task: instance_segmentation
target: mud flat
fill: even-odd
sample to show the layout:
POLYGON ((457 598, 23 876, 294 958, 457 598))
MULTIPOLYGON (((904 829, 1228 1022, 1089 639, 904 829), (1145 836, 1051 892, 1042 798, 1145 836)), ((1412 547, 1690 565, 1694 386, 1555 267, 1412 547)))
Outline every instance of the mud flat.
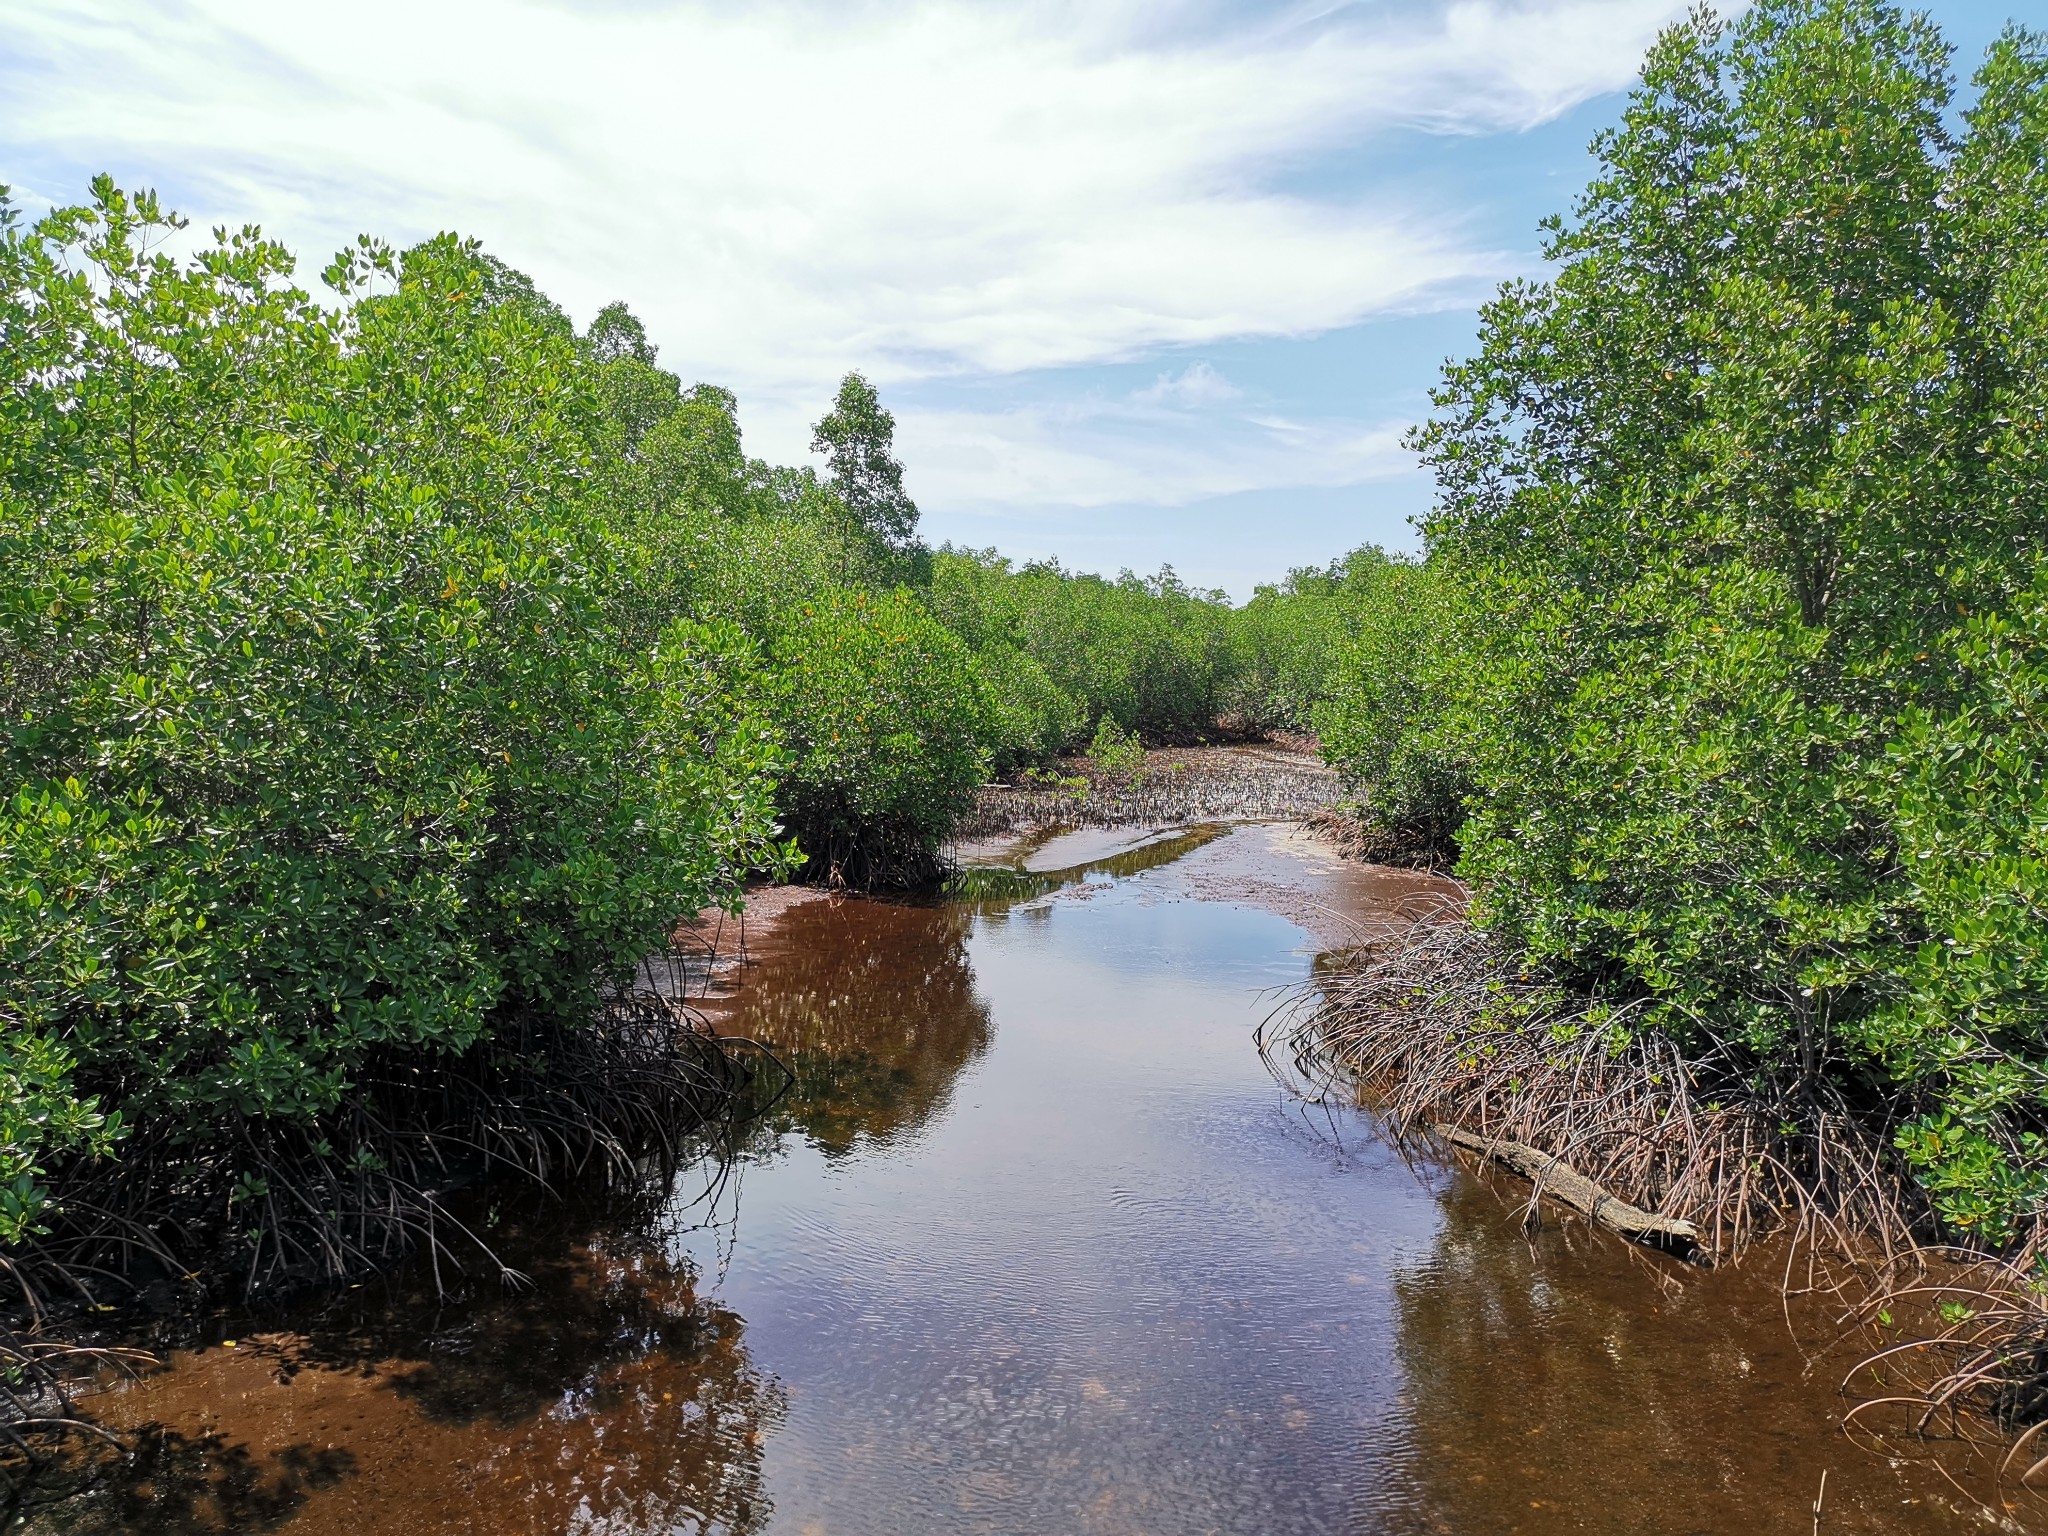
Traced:
POLYGON ((1025 776, 984 787, 973 815, 958 830, 961 841, 972 842, 1039 827, 1103 827, 1307 818, 1332 804, 1342 792, 1338 776, 1312 754, 1281 743, 1148 750, 1142 771, 1126 778, 1102 775, 1083 763, 1065 765, 1054 773, 1025 776))

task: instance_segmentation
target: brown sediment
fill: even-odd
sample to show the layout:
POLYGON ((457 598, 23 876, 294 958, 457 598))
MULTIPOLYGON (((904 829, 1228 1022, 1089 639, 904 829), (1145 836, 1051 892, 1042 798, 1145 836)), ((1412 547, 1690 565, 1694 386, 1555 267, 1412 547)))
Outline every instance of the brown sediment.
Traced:
POLYGON ((131 1445, 123 1475, 101 1478, 43 1518, 64 1536, 142 1532, 181 1536, 286 1528, 296 1536, 358 1536, 358 1532, 456 1532, 487 1536, 552 1536, 584 1520, 634 1529, 756 1530, 766 1514, 759 1446, 783 1415, 782 1393, 749 1362, 738 1317, 701 1297, 690 1276, 645 1242, 544 1231, 503 1237, 531 1280, 513 1291, 487 1284, 439 1297, 419 1286, 367 1287, 298 1320, 169 1354, 164 1368, 132 1387, 93 1400, 98 1423, 131 1445))
POLYGON ((1908 1252, 1881 1266, 1857 1266, 1849 1278, 1862 1292, 1855 1316, 1870 1342, 1869 1352, 1846 1375, 1842 1390, 1862 1399, 1845 1421, 1853 1432, 1965 1441, 1990 1450, 1995 1458, 1994 1489, 2010 1508, 2015 1497, 2026 1497, 2036 1514, 2048 1509, 2048 1288, 2040 1263, 1993 1258, 1968 1250, 1933 1248, 1908 1252))
POLYGON ((281 1294, 373 1274, 417 1254, 435 1291, 470 1268, 510 1283, 519 1279, 469 1208, 482 1187, 519 1186, 540 1191, 570 1183, 603 1194, 634 1189, 695 1153, 695 1135, 733 1106, 751 1078, 746 1049, 693 1027, 686 1008, 644 991, 609 998, 580 1029, 517 1017, 458 1058, 423 1052, 379 1055, 358 1073, 352 1102, 318 1124, 251 1122, 234 1162, 201 1163, 139 1124, 118 1165, 89 1169, 63 1186, 62 1222, 37 1247, 35 1272, 17 1255, 5 1261, 12 1295, 0 1322, 0 1366, 13 1366, 0 1409, 0 1514, 72 1465, 82 1442, 103 1432, 79 1421, 66 1398, 67 1376, 79 1369, 147 1367, 146 1338, 116 1351, 101 1350, 86 1331, 150 1323, 131 1315, 155 1308, 183 1315, 227 1295, 281 1294), (251 1192, 233 1205, 218 1194, 239 1169, 251 1192))
POLYGON ((1333 803, 1340 791, 1339 777, 1316 757, 1275 741, 1252 744, 1156 748, 1147 752, 1142 770, 1130 776, 1105 775, 1086 759, 1065 760, 1050 770, 1037 770, 983 788, 973 812, 955 831, 961 841, 970 842, 1042 827, 1099 827, 1304 818, 1333 803))

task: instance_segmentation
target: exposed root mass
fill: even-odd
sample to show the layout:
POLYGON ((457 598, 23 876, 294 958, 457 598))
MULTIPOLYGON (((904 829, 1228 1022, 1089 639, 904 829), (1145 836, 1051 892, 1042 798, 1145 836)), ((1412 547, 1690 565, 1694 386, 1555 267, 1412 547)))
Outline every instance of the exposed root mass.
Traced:
POLYGON ((2037 1502, 2048 1493, 2048 1275, 2039 1263, 1993 1260, 1971 1251, 1929 1250, 1903 1256, 1870 1284, 1856 1315, 1877 1346, 1848 1373, 1843 1390, 1861 1399, 1844 1420, 1851 1432, 1896 1435, 1900 1432, 1967 1442, 1991 1450, 2001 1495, 2029 1494, 2037 1502))
POLYGON ((1729 1043, 1702 1038, 1683 1047, 1658 1030, 1630 1028, 1636 1007, 1579 997, 1518 970, 1500 946, 1449 903, 1433 904, 1400 936, 1326 958, 1313 982, 1278 1019, 1296 1066, 1314 1080, 1359 1095, 1396 1139, 1410 1144, 1515 1142, 1566 1163, 1592 1183, 1664 1221, 1691 1224, 1703 1256, 1730 1259, 1768 1235, 1790 1234, 1804 1274, 1787 1271, 1787 1288, 1840 1296, 1852 1324, 1868 1329, 1881 1346, 1853 1370, 1845 1387, 1864 1400, 1850 1416, 1851 1427, 1905 1429, 1997 1444, 2007 1489, 2048 1485, 2048 1265, 1926 1246, 1931 1211, 1891 1152, 1891 1126, 1878 1109, 1849 1103, 1835 1086, 1768 1069, 1729 1043))
POLYGON ((1291 1045, 1305 1069, 1345 1073, 1397 1137, 1426 1137, 1438 1123, 1534 1146, 1644 1210, 1695 1224, 1703 1249, 1726 1258, 1791 1222, 1838 1237, 1873 1233, 1889 1253, 1907 1245, 1923 1214, 1891 1167, 1885 1137, 1825 1083, 1807 1084, 1760 1067, 1733 1047, 1710 1039, 1685 1050, 1661 1032, 1629 1028, 1637 1003, 1605 1004, 1575 996, 1521 972, 1487 934, 1442 910, 1423 913, 1401 936, 1326 963, 1292 1023, 1291 1045))
POLYGON ((1336 848, 1341 855, 1363 862, 1446 872, 1456 863, 1456 849, 1448 840, 1415 830, 1394 828, 1375 821, 1355 807, 1338 805, 1325 808, 1306 817, 1308 828, 1336 848))

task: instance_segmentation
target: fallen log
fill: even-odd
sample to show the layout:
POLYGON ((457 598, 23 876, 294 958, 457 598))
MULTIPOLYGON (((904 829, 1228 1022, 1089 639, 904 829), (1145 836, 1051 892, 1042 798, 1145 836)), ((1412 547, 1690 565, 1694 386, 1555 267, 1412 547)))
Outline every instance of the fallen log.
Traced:
POLYGON ((1448 1124, 1437 1124, 1434 1131, 1446 1141, 1497 1162, 1533 1181, 1538 1194, 1548 1195, 1602 1225, 1636 1242, 1675 1251, 1695 1262, 1710 1265, 1711 1257, 1700 1245, 1696 1226, 1692 1222, 1647 1212, 1615 1196, 1561 1160, 1524 1143, 1482 1136, 1448 1124))

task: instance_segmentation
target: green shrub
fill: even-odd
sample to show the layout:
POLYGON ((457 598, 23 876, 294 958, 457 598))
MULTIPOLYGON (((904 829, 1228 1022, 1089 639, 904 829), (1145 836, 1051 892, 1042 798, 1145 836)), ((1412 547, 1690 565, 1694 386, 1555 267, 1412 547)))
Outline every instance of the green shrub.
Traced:
POLYGON ((1140 774, 1144 763, 1144 749, 1138 737, 1118 724, 1112 716, 1104 715, 1098 724, 1088 748, 1088 755, 1099 771, 1114 778, 1129 779, 1140 774))
POLYGON ((783 814, 813 872, 857 883, 932 875, 935 847, 969 808, 988 771, 989 705, 968 649, 904 589, 878 596, 859 589, 826 589, 791 613, 772 644, 774 706, 791 761, 778 792, 783 814))
POLYGON ((1226 707, 1255 729, 1315 730, 1315 711, 1348 672, 1341 656, 1371 612, 1388 558, 1377 545, 1366 545, 1320 569, 1311 567, 1292 570, 1281 584, 1259 586, 1250 602, 1230 614, 1228 626, 1232 660, 1226 707))
POLYGON ((1321 698, 1311 702, 1309 718, 1319 737, 1324 757, 1361 792, 1367 814, 1382 828, 1436 850, 1448 850, 1462 822, 1467 779, 1462 750, 1456 739, 1460 615, 1452 586, 1431 566, 1380 559, 1358 564, 1341 595, 1348 636, 1337 643, 1321 698))
POLYGON ((2043 894, 2048 891, 2048 784, 2042 776, 2048 717, 2048 572, 2007 616, 1976 616, 1950 642, 1975 684, 1969 704, 1951 714, 1910 713, 1883 764, 1895 831, 1902 940, 1878 1005, 1846 1027, 1855 1047, 1913 1092, 1919 1110, 1899 1133, 1899 1144, 1954 1227, 1999 1239, 2011 1236, 2017 1216, 2048 1203, 2048 1145, 2040 1132, 2044 1061, 2048 1061, 2048 922, 2043 921, 2043 894))
POLYGON ((1080 728, 1078 706, 1052 682, 1038 662, 1012 647, 999 643, 975 653, 974 662, 983 682, 989 704, 990 737, 988 741, 992 770, 998 774, 1050 760, 1072 741, 1080 728))
POLYGON ((745 639, 729 628, 674 623, 638 652, 623 650, 609 607, 620 563, 586 501, 592 405, 566 322, 473 247, 445 237, 397 259, 367 244, 331 273, 354 302, 328 312, 288 285, 289 257, 248 233, 185 264, 138 254, 168 221, 101 182, 93 208, 64 210, 0 243, 0 351, 7 449, 0 467, 0 918, 0 1116, 8 1127, 6 1236, 21 1237, 53 1159, 104 1151, 123 1122, 170 1146, 247 1142, 263 1122, 311 1125, 346 1104, 367 1064, 396 1052, 460 1057, 510 1018, 579 1027, 686 910, 734 899, 746 868, 775 862, 769 789, 777 752, 745 639))

